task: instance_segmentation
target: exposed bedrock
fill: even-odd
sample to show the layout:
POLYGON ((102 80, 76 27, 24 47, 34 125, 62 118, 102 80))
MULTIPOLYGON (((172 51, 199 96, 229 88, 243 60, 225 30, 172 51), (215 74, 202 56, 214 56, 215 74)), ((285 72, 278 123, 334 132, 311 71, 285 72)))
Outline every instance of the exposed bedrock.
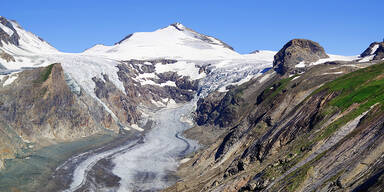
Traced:
POLYGON ((273 65, 276 72, 280 74, 284 74, 290 70, 294 70, 296 65, 300 63, 307 64, 318 61, 319 59, 328 58, 329 56, 325 53, 324 48, 317 43, 313 41, 304 39, 293 39, 284 45, 282 49, 274 56, 274 60, 273 65))

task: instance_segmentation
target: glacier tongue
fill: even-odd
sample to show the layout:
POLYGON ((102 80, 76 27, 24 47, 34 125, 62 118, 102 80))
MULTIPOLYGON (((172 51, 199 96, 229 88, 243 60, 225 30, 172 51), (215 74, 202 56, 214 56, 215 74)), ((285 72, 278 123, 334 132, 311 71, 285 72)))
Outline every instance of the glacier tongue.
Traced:
MULTIPOLYGON (((196 97, 193 101, 175 108, 167 108, 157 112, 151 116, 156 124, 145 136, 144 143, 136 146, 124 152, 114 155, 113 161, 115 165, 113 173, 121 178, 119 191, 151 191, 163 189, 177 181, 167 179, 170 173, 176 171, 181 159, 187 154, 195 150, 198 146, 196 142, 185 138, 181 137, 183 131, 191 127, 193 125, 184 122, 183 116, 189 115, 193 111, 198 98, 196 97)), ((200 97, 204 97, 210 92, 214 91, 229 84, 239 84, 243 82, 244 78, 250 78, 260 75, 262 70, 272 65, 271 59, 262 60, 253 58, 248 60, 229 60, 209 61, 215 64, 210 67, 211 72, 201 79, 200 97)), ((194 62, 189 61, 196 65, 205 65, 205 63, 194 62)))
POLYGON ((191 113, 194 106, 194 102, 189 103, 175 108, 164 109, 155 113, 152 117, 155 122, 155 126, 146 135, 144 139, 144 143, 122 153, 116 154, 113 160, 116 166, 114 168, 112 172, 121 178, 119 191, 150 191, 162 189, 174 183, 176 181, 166 179, 170 172, 172 172, 176 170, 181 157, 195 150, 198 146, 196 142, 182 137, 182 132, 192 126, 179 120, 183 115, 191 113))

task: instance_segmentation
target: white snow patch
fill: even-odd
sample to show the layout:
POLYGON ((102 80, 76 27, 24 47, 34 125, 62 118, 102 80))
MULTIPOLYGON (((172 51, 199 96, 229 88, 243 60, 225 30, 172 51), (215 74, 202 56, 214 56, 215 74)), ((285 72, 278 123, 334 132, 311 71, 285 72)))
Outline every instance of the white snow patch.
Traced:
POLYGON ((229 85, 226 85, 221 87, 216 91, 223 93, 229 91, 225 88, 229 85))
POLYGON ((299 78, 301 76, 297 76, 295 77, 291 80, 292 81, 299 78))
POLYGON ((180 121, 188 124, 191 126, 195 125, 194 124, 194 121, 192 117, 188 116, 182 115, 180 119, 180 121))
POLYGON ((12 30, 8 27, 4 25, 1 23, 0 24, 0 28, 4 31, 10 36, 12 36, 14 32, 12 31, 14 30, 12 30))
POLYGON ((11 84, 18 78, 18 74, 13 74, 9 76, 8 79, 7 78, 3 84, 3 87, 11 84))
POLYGON ((324 73, 322 75, 337 74, 343 74, 345 72, 341 71, 340 71, 338 72, 324 73))
POLYGON ((312 65, 316 65, 321 64, 326 62, 335 61, 352 61, 358 59, 359 57, 358 55, 354 56, 344 56, 340 55, 326 54, 330 57, 329 58, 321 59, 315 62, 309 64, 312 65))
POLYGON ((171 81, 169 81, 159 84, 151 80, 143 80, 145 81, 141 81, 141 85, 156 85, 162 87, 167 86, 171 86, 176 87, 176 86, 175 82, 171 81))
POLYGON ((161 87, 168 86, 176 87, 176 86, 175 82, 171 81, 166 81, 168 82, 162 83, 160 85, 161 87))
POLYGON ((180 164, 182 164, 187 162, 192 159, 190 158, 185 158, 181 160, 180 159, 180 164))
POLYGON ((305 66, 305 62, 303 61, 294 66, 297 68, 304 68, 305 66))
POLYGON ((139 75, 135 77, 135 80, 145 79, 148 78, 159 79, 159 77, 154 73, 142 73, 144 74, 139 74, 139 75))
POLYGON ((177 104, 175 100, 171 99, 169 99, 167 103, 167 107, 168 109, 180 107, 181 106, 177 104))
POLYGON ((374 59, 375 55, 370 55, 368 56, 367 56, 363 58, 360 60, 358 61, 361 62, 367 62, 373 60, 373 57, 374 59))
POLYGON ((268 79, 271 75, 271 73, 269 73, 264 75, 259 79, 259 83, 261 83, 268 79))
POLYGON ((168 102, 169 100, 169 98, 162 98, 161 100, 164 102, 168 102))
POLYGON ((118 70, 116 66, 120 63, 113 60, 96 57, 91 57, 83 56, 76 54, 66 54, 57 54, 47 55, 47 59, 52 63, 61 63, 63 68, 65 72, 69 74, 87 93, 94 97, 96 97, 94 92, 95 84, 92 78, 97 77, 104 81, 103 74, 107 74, 110 81, 120 90, 125 94, 125 89, 117 74, 118 70))
POLYGON ((163 102, 159 101, 151 100, 151 104, 152 103, 157 107, 165 107, 166 106, 163 102))
POLYGON ((176 72, 178 75, 185 76, 189 76, 191 80, 201 79, 201 78, 205 77, 205 73, 200 73, 199 75, 199 68, 195 66, 195 64, 191 62, 185 61, 178 61, 178 62, 171 64, 165 64, 157 63, 155 66, 156 73, 172 72, 176 72))
POLYGON ((372 48, 370 55, 371 53, 371 55, 375 53, 379 47, 379 44, 375 44, 372 48))
POLYGON ((131 127, 136 130, 141 132, 145 130, 144 129, 140 127, 136 124, 132 124, 131 127))
POLYGON ((278 52, 274 51, 264 50, 260 50, 259 52, 251 54, 249 54, 241 55, 247 59, 251 59, 262 60, 266 61, 273 62, 274 58, 274 55, 278 52))

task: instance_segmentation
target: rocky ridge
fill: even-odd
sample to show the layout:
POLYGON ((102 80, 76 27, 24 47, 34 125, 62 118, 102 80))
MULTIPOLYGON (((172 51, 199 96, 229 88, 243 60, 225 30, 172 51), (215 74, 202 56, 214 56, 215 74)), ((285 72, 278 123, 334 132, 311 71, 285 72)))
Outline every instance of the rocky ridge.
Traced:
POLYGON ((5 26, 4 28, 2 27, 0 29, 0 46, 4 45, 2 44, 4 43, 8 44, 9 43, 18 46, 19 44, 19 40, 20 38, 18 34, 11 23, 5 18, 0 16, 0 24, 3 26, 5 26))

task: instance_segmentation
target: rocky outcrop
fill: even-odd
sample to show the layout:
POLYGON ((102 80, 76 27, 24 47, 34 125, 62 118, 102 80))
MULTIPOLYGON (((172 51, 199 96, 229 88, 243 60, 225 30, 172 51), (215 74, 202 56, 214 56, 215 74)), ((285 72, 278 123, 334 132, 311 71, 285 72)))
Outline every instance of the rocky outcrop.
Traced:
POLYGON ((314 62, 320 59, 327 58, 329 57, 325 52, 323 47, 322 47, 317 43, 313 41, 304 39, 293 39, 284 45, 282 49, 274 56, 274 60, 273 64, 274 70, 280 74, 284 74, 288 71, 295 69, 295 66, 300 63, 307 64, 314 62))
POLYGON ((218 116, 218 113, 217 108, 220 104, 221 101, 225 94, 218 92, 213 93, 215 94, 211 94, 205 98, 200 98, 197 103, 197 107, 195 115, 195 120, 198 125, 210 124, 214 124, 215 121, 218 116))
POLYGON ((5 18, 0 16, 0 23, 6 27, 13 32, 12 35, 10 35, 5 31, 1 28, 0 29, 0 47, 1 47, 3 42, 8 43, 6 44, 10 43, 17 46, 19 45, 19 40, 20 38, 18 34, 14 28, 13 27, 11 23, 5 18))
POLYGON ((384 42, 372 42, 369 47, 359 56, 363 58, 365 57, 372 56, 373 56, 372 60, 382 60, 384 57, 384 42))
POLYGON ((125 94, 115 87, 113 83, 109 80, 108 75, 104 74, 102 79, 95 77, 92 79, 95 83, 96 87, 95 88, 95 93, 98 98, 104 103, 108 106, 121 122, 125 124, 134 124, 138 122, 140 117, 140 112, 138 112, 136 104, 132 102, 130 98, 125 94))
POLYGON ((199 99, 197 103, 197 107, 196 114, 195 118, 198 125, 202 125, 206 124, 217 125, 223 127, 229 126, 234 124, 238 118, 239 111, 239 101, 240 97, 232 91, 224 95, 221 93, 217 93, 213 94, 209 97, 203 99, 199 99))
POLYGON ((10 61, 15 62, 15 60, 13 56, 1 50, 0 51, 0 58, 6 61, 7 62, 12 62, 10 61))
POLYGON ((126 91, 126 95, 130 98, 130 102, 136 105, 140 103, 148 106, 153 105, 153 101, 166 104, 165 99, 172 99, 178 103, 181 102, 190 101, 193 97, 198 88, 198 80, 192 80, 188 77, 179 75, 175 72, 171 72, 155 73, 155 65, 158 64, 164 65, 169 64, 173 64, 177 62, 176 60, 162 59, 156 60, 135 60, 123 61, 120 65, 116 66, 119 68, 118 74, 120 79, 123 83, 126 91), (141 75, 148 75, 150 76, 144 79, 154 82, 151 84, 143 84, 139 81, 142 79, 136 79, 141 75), (175 86, 166 84, 163 87, 162 84, 167 82, 173 82, 175 86))

